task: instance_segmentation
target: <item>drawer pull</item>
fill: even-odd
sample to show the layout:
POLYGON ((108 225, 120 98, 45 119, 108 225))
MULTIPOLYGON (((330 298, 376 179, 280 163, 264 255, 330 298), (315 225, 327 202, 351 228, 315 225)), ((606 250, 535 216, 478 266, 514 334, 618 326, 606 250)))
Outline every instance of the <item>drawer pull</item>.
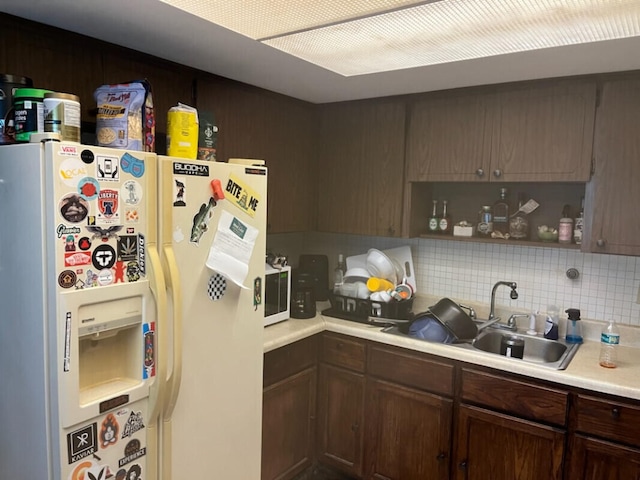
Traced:
POLYGON ((611 411, 612 418, 617 420, 618 419, 620 418, 620 408, 618 407, 613 407, 611 411))

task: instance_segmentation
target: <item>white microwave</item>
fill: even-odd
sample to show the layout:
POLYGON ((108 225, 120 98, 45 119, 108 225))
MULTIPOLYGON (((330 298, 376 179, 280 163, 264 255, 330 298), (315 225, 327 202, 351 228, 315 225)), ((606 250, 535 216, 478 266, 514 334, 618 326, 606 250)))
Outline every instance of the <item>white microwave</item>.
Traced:
POLYGON ((277 269, 266 263, 264 294, 264 327, 290 318, 291 284, 291 267, 287 266, 277 269))

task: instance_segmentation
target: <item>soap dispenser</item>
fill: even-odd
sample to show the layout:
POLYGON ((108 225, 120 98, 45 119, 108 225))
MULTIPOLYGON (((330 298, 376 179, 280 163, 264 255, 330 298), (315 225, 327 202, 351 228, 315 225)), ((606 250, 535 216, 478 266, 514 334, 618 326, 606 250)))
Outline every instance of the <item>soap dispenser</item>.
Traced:
POLYGON ((544 331, 544 338, 548 339, 557 340, 559 336, 558 331, 558 315, 559 309, 554 306, 549 306, 548 308, 544 331))
POLYGON ((566 336, 566 342, 573 344, 579 344, 583 342, 582 331, 580 322, 580 309, 570 308, 565 311, 568 315, 567 329, 566 336))

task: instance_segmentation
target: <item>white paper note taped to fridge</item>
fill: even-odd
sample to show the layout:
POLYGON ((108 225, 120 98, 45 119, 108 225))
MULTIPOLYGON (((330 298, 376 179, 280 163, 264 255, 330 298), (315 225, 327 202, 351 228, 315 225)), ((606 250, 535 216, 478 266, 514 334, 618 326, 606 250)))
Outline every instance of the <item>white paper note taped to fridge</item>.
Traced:
POLYGON ((222 211, 215 236, 206 263, 208 268, 222 275, 244 289, 249 289, 243 285, 249 269, 249 263, 258 233, 258 229, 244 223, 226 211, 222 211))

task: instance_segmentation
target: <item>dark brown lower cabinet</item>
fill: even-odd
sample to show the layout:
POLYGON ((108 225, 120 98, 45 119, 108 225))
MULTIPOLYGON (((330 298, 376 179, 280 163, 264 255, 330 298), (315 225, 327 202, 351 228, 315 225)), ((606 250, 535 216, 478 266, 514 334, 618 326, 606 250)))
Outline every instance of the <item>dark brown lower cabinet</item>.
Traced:
POLYGON ((424 479, 445 480, 449 479, 449 471, 451 438, 452 400, 435 395, 381 380, 368 378, 366 387, 367 409, 367 426, 365 462, 365 478, 385 480, 420 480, 424 479))
POLYGON ((458 411, 458 426, 456 443, 455 480, 561 480, 565 437, 565 432, 559 429, 473 406, 461 405, 458 411))
POLYGON ((312 465, 314 456, 314 449, 317 367, 312 367, 265 388, 263 394, 262 480, 288 479, 312 465))
POLYGON ((327 364, 320 364, 319 371, 318 412, 318 460, 349 475, 360 477, 362 472, 364 412, 365 378, 363 374, 327 364))
POLYGON ((627 447, 622 445, 577 434, 573 436, 569 452, 567 479, 572 480, 640 480, 640 449, 627 447))

